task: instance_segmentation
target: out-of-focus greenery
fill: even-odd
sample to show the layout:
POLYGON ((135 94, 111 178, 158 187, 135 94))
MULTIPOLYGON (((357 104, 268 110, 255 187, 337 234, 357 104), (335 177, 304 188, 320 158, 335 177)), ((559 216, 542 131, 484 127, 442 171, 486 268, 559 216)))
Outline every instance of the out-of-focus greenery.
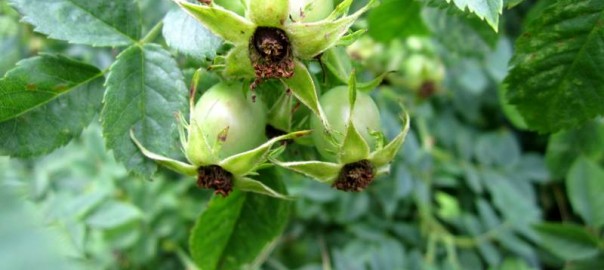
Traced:
MULTIPOLYGON (((604 215, 604 121, 596 118, 578 127, 547 135, 529 132, 518 110, 504 98, 509 89, 502 82, 508 74, 508 63, 514 53, 513 44, 530 18, 538 18, 547 1, 526 1, 510 10, 504 9, 497 35, 486 22, 457 10, 439 8, 445 1, 413 1, 414 19, 422 19, 421 23, 397 18, 398 10, 378 7, 357 24, 358 28, 368 26, 369 32, 345 51, 355 62, 337 61, 345 71, 356 68, 360 81, 368 81, 383 73, 395 70, 372 95, 381 109, 382 125, 390 139, 401 130, 398 117, 401 102, 412 117, 412 129, 388 176, 378 179, 363 193, 344 193, 289 172, 278 170, 294 199, 290 223, 263 265, 263 269, 574 269, 604 269, 604 215), (414 24, 411 31, 397 31, 407 24, 414 24), (380 18, 394 18, 381 28, 380 18)), ((31 269, 44 264, 46 269, 195 269, 189 258, 188 243, 189 231, 211 197, 211 192, 198 190, 193 181, 163 170, 151 181, 129 174, 105 147, 98 119, 67 145, 43 157, 23 159, 0 157, 0 269, 31 269)), ((0 75, 12 69, 19 60, 44 52, 63 53, 105 70, 120 52, 116 49, 88 47, 50 39, 33 32, 32 27, 19 21, 19 15, 4 0, 0 4, 0 75)), ((174 7, 168 1, 140 0, 145 34, 174 7)), ((312 64, 313 76, 335 81, 339 79, 336 70, 312 64)), ((180 54, 176 59, 185 73, 206 63, 180 54)), ((391 0, 388 5, 399 7, 405 0, 391 0)), ((522 1, 504 1, 510 7, 522 1)))

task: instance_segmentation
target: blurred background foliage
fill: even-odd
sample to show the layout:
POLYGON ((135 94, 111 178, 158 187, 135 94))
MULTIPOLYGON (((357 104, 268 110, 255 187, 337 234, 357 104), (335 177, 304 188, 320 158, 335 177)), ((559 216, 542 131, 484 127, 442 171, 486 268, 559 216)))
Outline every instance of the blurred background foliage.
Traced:
MULTIPOLYGON (((548 135, 524 131, 526 126, 518 112, 502 98, 507 90, 503 83, 513 51, 513 42, 521 32, 526 21, 537 16, 548 1, 505 1, 512 9, 506 9, 500 18, 498 34, 477 17, 442 5, 442 1, 389 0, 371 11, 355 27, 369 29, 368 33, 346 49, 340 48, 325 54, 326 80, 338 81, 354 67, 362 81, 368 81, 383 73, 393 71, 372 94, 381 109, 384 132, 392 138, 401 128, 397 117, 401 101, 412 116, 412 129, 388 176, 382 177, 362 193, 343 193, 291 173, 280 171, 291 195, 296 197, 289 225, 262 269, 562 269, 604 269, 603 240, 604 208, 604 121, 596 119, 580 127, 548 135), (347 54, 354 60, 350 63, 342 54, 347 54)), ((195 220, 205 207, 212 193, 196 189, 194 183, 162 169, 152 182, 130 175, 103 146, 98 120, 93 123, 78 139, 44 157, 23 159, 0 157, 0 209, 3 221, 0 225, 0 269, 29 269, 33 265, 45 265, 52 269, 195 269, 187 253, 187 237, 195 220)), ((19 15, 3 0, 0 4, 0 75, 12 68, 21 59, 45 52, 59 52, 106 69, 113 61, 119 51, 71 44, 46 38, 19 21, 19 15)), ((168 1, 140 0, 145 28, 150 29, 175 6, 168 1)), ((181 55, 176 57, 185 74, 206 63, 181 55)), ((313 62, 311 70, 317 78, 325 71, 313 62)), ((354 1, 358 8, 365 1, 354 1)))

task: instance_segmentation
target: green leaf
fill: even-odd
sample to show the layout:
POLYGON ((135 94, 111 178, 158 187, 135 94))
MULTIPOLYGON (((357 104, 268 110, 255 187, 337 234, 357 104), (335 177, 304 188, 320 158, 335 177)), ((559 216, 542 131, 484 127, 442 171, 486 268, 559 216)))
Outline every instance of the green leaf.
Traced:
POLYGON ((23 20, 35 26, 34 30, 47 35, 52 38, 63 40, 74 43, 96 46, 122 46, 134 43, 139 39, 141 30, 140 12, 135 1, 98 1, 76 0, 37 1, 23 0, 10 0, 24 16, 23 20))
POLYGON ((102 114, 103 133, 108 148, 112 149, 117 160, 125 164, 128 169, 142 175, 149 176, 155 172, 157 166, 152 161, 145 158, 130 138, 129 134, 132 129, 136 137, 142 144, 151 151, 165 156, 176 157, 181 154, 180 146, 178 142, 178 119, 176 115, 180 112, 187 114, 188 108, 188 92, 183 81, 183 77, 175 62, 168 53, 159 46, 154 44, 147 44, 142 47, 136 46, 130 47, 119 55, 112 66, 106 83, 107 87, 102 114))
POLYGON ((604 124, 599 121, 590 121, 582 126, 574 129, 559 132, 550 136, 546 151, 546 162, 554 177, 561 178, 565 177, 570 167, 578 156, 583 156, 594 160, 598 160, 604 157, 604 124))
POLYGON ((163 20, 164 24, 162 33, 168 45, 169 46, 184 54, 191 56, 197 59, 214 58, 218 49, 222 45, 222 40, 213 34, 207 29, 193 18, 180 9, 169 11, 163 20))
POLYGON ((0 213, 5 222, 0 223, 0 236, 3 240, 0 243, 0 258, 3 269, 36 269, 42 266, 46 269, 78 269, 80 268, 70 267, 67 257, 67 245, 56 230, 51 230, 42 226, 43 222, 39 218, 41 213, 30 206, 27 201, 17 194, 10 186, 0 183, 0 213))
POLYGON ((566 181, 569 199, 573 208, 583 219, 588 224, 597 227, 604 225, 604 200, 604 170, 594 162, 584 157, 580 157, 575 161, 568 174, 566 181))
POLYGON ((421 7, 420 3, 414 0, 387 0, 382 2, 379 6, 371 10, 368 16, 368 21, 369 35, 374 39, 380 42, 387 43, 395 38, 404 39, 411 36, 423 36, 429 34, 429 29, 424 23, 421 14, 421 7))
POLYGON ((43 55, 24 60, 18 63, 16 68, 10 70, 0 82, 0 122, 19 116, 60 96, 66 94, 75 89, 86 84, 102 75, 101 71, 94 67, 62 56, 54 55, 43 55))
POLYGON ((542 132, 552 132, 575 126, 604 113, 604 74, 600 71, 604 63, 604 8, 604 2, 599 0, 576 1, 572 0, 561 0, 551 5, 538 17, 528 24, 524 33, 516 40, 516 50, 512 63, 512 68, 506 80, 509 90, 508 97, 511 103, 517 106, 530 128, 542 132))
POLYGON ((463 12, 473 13, 479 18, 487 22, 491 28, 497 32, 499 25, 499 15, 503 12, 503 8, 504 0, 437 0, 431 0, 430 4, 435 5, 441 8, 445 8, 446 6, 445 1, 450 5, 454 4, 457 9, 463 12))
POLYGON ((491 28, 475 17, 471 17, 461 16, 449 10, 443 10, 435 8, 425 8, 423 12, 424 21, 429 27, 440 44, 446 48, 448 53, 448 57, 460 56, 483 57, 491 52, 496 47, 499 36, 491 28))
MULTIPOLYGON (((499 21, 499 16, 503 10, 503 0, 452 0, 456 7, 463 11, 467 10, 477 15, 481 20, 485 20, 497 33, 498 29, 499 21)), ((451 0, 446 0, 448 4, 451 3, 451 0)))
POLYGON ((595 255, 599 252, 597 238, 590 234, 583 228, 572 224, 544 223, 534 226, 541 238, 541 245, 557 256, 567 261, 584 259, 589 258, 595 255))
POLYGON ((115 228, 128 223, 142 218, 142 212, 137 208, 131 204, 128 204, 119 202, 115 202, 111 201, 113 202, 108 202, 102 205, 86 218, 86 224, 94 228, 101 229, 110 229, 115 228))
MULTIPOLYGON (((37 107, 9 120, 0 123, 0 155, 7 155, 17 157, 26 157, 44 154, 66 144, 81 133, 84 128, 93 120, 101 106, 101 102, 104 91, 102 75, 98 70, 92 67, 63 58, 45 55, 23 61, 20 66, 13 70, 12 75, 0 80, 0 92, 7 93, 2 95, 12 95, 20 103, 16 107, 22 110, 23 104, 29 102, 37 107), (21 89, 26 89, 28 81, 46 88, 50 86, 66 83, 71 85, 68 90, 52 97, 54 99, 39 104, 33 101, 41 102, 45 98, 27 93, 20 94, 26 90, 17 91, 21 89), (75 79, 82 82, 71 82, 68 78, 75 79), (10 89, 18 90, 11 92, 3 92, 10 89), (56 64, 55 68, 51 68, 51 63, 56 64)), ((6 104, 14 100, 0 98, 0 104, 6 104)), ((44 93, 45 97, 50 97, 51 93, 44 93)), ((0 113, 6 115, 4 108, 0 113)))
MULTIPOLYGON (((287 223, 290 209, 290 202, 258 194, 235 190, 225 198, 216 196, 211 200, 207 208, 199 217, 192 231, 189 241, 192 258, 200 268, 205 270, 222 269, 240 269, 245 265, 255 268, 251 265, 263 259, 258 256, 269 250, 277 239, 287 223)), ((261 171, 259 177, 263 179, 264 183, 280 193, 285 193, 284 185, 277 179, 277 174, 273 171, 261 171)))

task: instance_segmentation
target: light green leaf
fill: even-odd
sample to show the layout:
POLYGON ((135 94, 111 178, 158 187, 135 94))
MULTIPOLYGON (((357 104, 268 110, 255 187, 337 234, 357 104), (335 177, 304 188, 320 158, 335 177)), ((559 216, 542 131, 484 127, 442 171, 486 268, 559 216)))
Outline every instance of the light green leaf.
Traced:
MULTIPOLYGON (((198 267, 205 270, 226 269, 241 269, 244 265, 253 268, 252 263, 256 261, 258 256, 270 249, 281 233, 288 221, 290 202, 258 194, 234 190, 228 197, 215 196, 210 202, 207 209, 200 215, 193 229, 189 240, 191 255, 198 267)), ((259 177, 263 179, 265 183, 279 193, 285 193, 285 189, 282 183, 278 181, 276 173, 270 170, 261 172, 259 177)))
POLYGON ((541 245, 557 256, 567 261, 572 260, 586 259, 595 255, 599 252, 597 238, 590 234, 583 228, 572 224, 544 223, 536 226, 535 227, 541 238, 541 245))
POLYGON ((0 238, 4 239, 0 243, 0 258, 3 269, 36 269, 42 266, 46 269, 81 269, 74 267, 70 267, 67 256, 68 249, 67 244, 63 241, 62 236, 58 231, 43 227, 43 221, 39 219, 41 213, 28 206, 29 202, 19 196, 15 190, 2 183, 0 186, 0 214, 5 222, 0 222, 0 238))
POLYGON ((275 137, 254 149, 238 154, 232 156, 225 159, 219 163, 221 167, 235 175, 242 176, 248 174, 256 169, 258 166, 267 161, 272 145, 279 141, 293 139, 309 134, 311 131, 297 131, 281 136, 275 137))
POLYGON ((130 138, 129 134, 132 129, 138 140, 149 150, 162 155, 176 157, 182 153, 178 141, 178 112, 188 112, 188 92, 183 81, 183 77, 175 62, 168 53, 159 46, 154 44, 147 44, 142 47, 134 46, 129 48, 120 54, 112 66, 106 83, 107 87, 101 119, 103 126, 103 132, 108 148, 112 150, 117 160, 125 164, 128 169, 143 175, 149 176, 156 171, 156 164, 144 157, 130 138))
POLYGON ((289 199, 288 197, 280 193, 265 185, 262 182, 246 177, 236 179, 235 184, 234 182, 234 187, 242 191, 256 193, 276 198, 281 199, 289 199))
POLYGON ((169 46, 186 55, 191 56, 197 59, 214 58, 218 49, 222 45, 222 40, 213 34, 196 20, 180 9, 169 11, 163 20, 164 24, 162 33, 168 45, 169 46))
POLYGON ((595 227, 600 227, 604 225, 604 170, 596 163, 584 157, 580 157, 575 162, 568 173, 566 181, 569 199, 575 212, 579 214, 586 223, 595 227))
POLYGON ((96 46, 123 46, 137 42, 140 36, 141 28, 140 12, 135 1, 104 1, 70 0, 39 1, 23 0, 10 0, 24 16, 23 20, 35 26, 34 30, 47 35, 52 38, 63 40, 74 43, 96 46))
POLYGON ((366 5, 351 15, 345 16, 334 21, 325 20, 314 23, 292 23, 286 26, 286 31, 292 45, 295 55, 302 59, 310 59, 318 55, 336 44, 341 37, 345 34, 358 17, 359 17, 372 6, 375 0, 370 0, 366 5))
MULTIPOLYGON (((503 0, 453 0, 454 3, 460 10, 465 11, 467 10, 477 15, 480 19, 485 20, 497 33, 499 22, 499 16, 502 12, 503 8, 503 0)), ((451 3, 451 0, 447 0, 447 2, 451 3)))
POLYGON ((194 4, 181 0, 172 0, 175 2, 189 14, 201 23, 212 32, 225 40, 234 44, 247 45, 255 30, 255 25, 248 20, 238 15, 232 11, 225 9, 217 5, 202 5, 194 4))
POLYGON ((549 6, 543 13, 528 24, 524 33, 516 41, 516 49, 510 73, 506 80, 509 87, 508 97, 511 103, 516 105, 530 128, 542 132, 552 132, 575 126, 604 113, 604 92, 601 87, 604 83, 604 74, 600 71, 604 63, 604 26, 604 1, 596 0, 579 1, 569 0, 561 0, 549 6))
MULTIPOLYGON (((101 102, 104 91, 103 86, 103 79, 100 71, 92 67, 63 58, 57 58, 53 56, 43 56, 26 60, 13 71, 18 78, 11 76, 0 80, 0 92, 11 89, 26 91, 28 80, 45 88, 64 83, 75 84, 63 93, 53 96, 51 100, 46 101, 41 97, 27 93, 20 95, 21 91, 8 92, 4 95, 16 96, 14 99, 6 98, 0 98, 0 105, 19 100, 18 108, 29 102, 30 105, 37 104, 35 108, 14 118, 0 123, 0 155, 8 155, 16 157, 25 157, 45 154, 57 148, 66 144, 81 133, 84 128, 93 120, 101 106, 101 102), (68 78, 76 78, 80 76, 81 83, 70 82, 68 78), (64 67, 53 70, 51 63, 57 64, 55 67, 64 67), (38 104, 34 101, 42 102, 45 104, 38 104), (40 72, 35 74, 32 70, 40 72)), ((6 114, 5 109, 0 109, 0 114, 6 114)), ((51 93, 45 93, 44 96, 51 97, 51 93)))
POLYGON ((422 7, 419 1, 412 0, 387 0, 382 2, 379 6, 371 10, 368 16, 368 21, 369 35, 375 40, 383 43, 387 43, 394 39, 404 39, 411 36, 424 36, 429 34, 429 30, 423 21, 421 14, 422 7))
POLYGON ((106 203, 102 205, 92 213, 86 219, 86 224, 94 228, 101 229, 109 229, 117 227, 142 218, 142 214, 140 210, 131 204, 124 203, 111 201, 106 203))
POLYGON ((132 139, 139 149, 145 156, 174 171, 185 175, 192 176, 197 176, 197 169, 195 166, 176 160, 156 154, 150 151, 143 146, 136 138, 132 130, 130 135, 132 139))
POLYGON ((276 165, 305 175, 314 179, 320 182, 330 184, 334 182, 337 178, 344 164, 331 163, 327 162, 315 161, 287 162, 282 162, 275 160, 270 160, 276 165))
POLYGON ((591 121, 579 127, 573 129, 559 132, 550 136, 545 155, 547 164, 554 177, 561 178, 565 177, 569 169, 578 156, 582 156, 587 157, 593 160, 598 160, 604 157, 604 124, 600 121, 591 121))
POLYGON ((0 122, 19 116, 37 107, 45 104, 60 96, 68 93, 73 90, 85 85, 91 81, 102 76, 102 72, 95 67, 58 55, 43 55, 23 60, 18 63, 16 68, 10 70, 0 82, 0 122))
POLYGON ((470 17, 454 14, 449 11, 435 8, 425 8, 422 14, 425 22, 433 33, 434 38, 445 48, 450 56, 483 57, 491 52, 496 46, 499 36, 487 25, 475 17, 470 17))

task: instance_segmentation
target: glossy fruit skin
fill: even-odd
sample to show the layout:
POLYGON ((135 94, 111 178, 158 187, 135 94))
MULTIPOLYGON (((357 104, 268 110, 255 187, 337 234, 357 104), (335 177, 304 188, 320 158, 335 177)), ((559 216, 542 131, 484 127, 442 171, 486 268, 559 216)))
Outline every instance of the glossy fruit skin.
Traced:
MULTIPOLYGON (((350 110, 348 88, 347 86, 338 86, 328 91, 320 97, 320 103, 323 109, 327 119, 333 131, 337 143, 341 144, 347 127, 350 110)), ((352 115, 352 122, 357 130, 369 145, 371 149, 375 149, 375 139, 371 136, 370 131, 381 131, 379 108, 368 94, 358 91, 355 105, 352 115)), ((315 145, 320 154, 329 161, 335 161, 337 157, 338 147, 331 142, 325 134, 325 128, 316 116, 311 119, 312 138, 315 145)))
POLYGON ((225 158, 229 156, 253 149, 266 141, 265 133, 266 119, 266 110, 264 105, 260 99, 252 100, 250 93, 245 94, 243 90, 245 89, 240 82, 220 82, 209 89, 202 95, 195 105, 191 122, 191 133, 198 129, 203 135, 212 148, 216 145, 222 132, 228 127, 228 132, 225 140, 217 153, 220 158, 225 158))
POLYGON ((294 21, 311 22, 315 22, 321 20, 325 18, 333 11, 334 7, 333 0, 290 0, 289 10, 291 17, 294 21), (305 6, 309 4, 313 5, 304 13, 304 18, 300 19, 300 10, 303 10, 305 6))

